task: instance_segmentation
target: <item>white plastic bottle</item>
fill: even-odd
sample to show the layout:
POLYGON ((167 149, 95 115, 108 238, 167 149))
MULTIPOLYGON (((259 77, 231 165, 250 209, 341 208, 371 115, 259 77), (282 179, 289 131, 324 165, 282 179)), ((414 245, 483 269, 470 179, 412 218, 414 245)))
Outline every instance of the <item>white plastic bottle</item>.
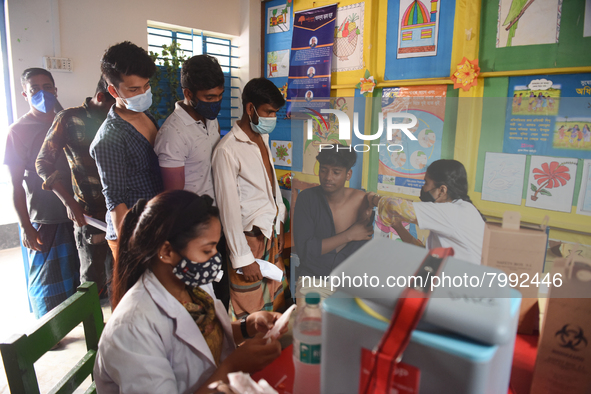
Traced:
POLYGON ((322 323, 321 319, 320 296, 318 293, 312 292, 307 294, 305 299, 306 303, 305 307, 298 312, 293 330, 293 358, 295 370, 293 394, 320 394, 320 381, 321 371, 320 367, 321 343, 321 329, 322 323))

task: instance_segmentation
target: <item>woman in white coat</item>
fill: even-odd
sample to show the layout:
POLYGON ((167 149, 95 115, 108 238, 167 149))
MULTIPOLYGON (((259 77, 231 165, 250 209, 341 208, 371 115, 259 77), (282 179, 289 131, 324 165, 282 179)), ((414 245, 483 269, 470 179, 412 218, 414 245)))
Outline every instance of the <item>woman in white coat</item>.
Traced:
POLYGON ((142 199, 126 215, 119 233, 119 259, 114 268, 112 287, 112 301, 114 312, 102 333, 94 369, 94 377, 98 393, 209 393, 208 384, 226 379, 228 372, 242 371, 251 373, 263 368, 280 355, 281 347, 275 337, 268 345, 262 334, 271 328, 280 314, 271 312, 257 312, 232 324, 222 303, 215 298, 211 283, 221 269, 220 256, 216 249, 221 233, 218 209, 212 205, 212 199, 207 196, 200 197, 191 192, 176 190, 160 194, 147 203, 142 199))
POLYGON ((420 202, 412 202, 408 200, 393 197, 383 198, 374 193, 368 193, 370 207, 378 205, 378 211, 383 222, 395 229, 403 241, 423 246, 421 242, 413 237, 404 226, 402 222, 417 224, 421 229, 431 231, 425 245, 429 249, 440 247, 453 247, 456 258, 476 264, 481 264, 481 260, 485 223, 484 218, 472 202, 468 194, 467 173, 461 161, 441 159, 433 162, 427 169, 424 179, 425 182, 420 192, 420 202))

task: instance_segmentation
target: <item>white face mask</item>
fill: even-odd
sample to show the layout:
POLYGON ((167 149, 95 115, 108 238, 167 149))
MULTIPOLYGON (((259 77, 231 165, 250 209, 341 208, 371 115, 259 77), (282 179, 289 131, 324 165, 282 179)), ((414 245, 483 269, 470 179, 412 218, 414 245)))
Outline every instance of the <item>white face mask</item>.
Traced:
POLYGON ((253 107, 259 119, 258 124, 255 125, 252 121, 252 119, 249 114, 249 116, 251 129, 256 132, 260 134, 270 134, 274 129, 276 125, 277 117, 263 117, 259 116, 255 108, 253 107))
POLYGON ((152 97, 151 88, 149 88, 145 93, 141 94, 128 98, 124 98, 120 95, 118 91, 116 92, 123 101, 127 109, 132 111, 139 112, 143 112, 149 109, 152 104, 152 97))

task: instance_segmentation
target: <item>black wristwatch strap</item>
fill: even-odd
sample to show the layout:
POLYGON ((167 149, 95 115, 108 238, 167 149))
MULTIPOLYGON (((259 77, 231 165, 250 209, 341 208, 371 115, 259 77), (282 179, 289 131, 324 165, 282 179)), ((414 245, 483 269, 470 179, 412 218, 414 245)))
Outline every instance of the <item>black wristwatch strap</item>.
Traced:
POLYGON ((240 323, 240 327, 242 335, 245 339, 247 339, 251 338, 248 333, 247 328, 247 316, 245 316, 241 318, 240 323))

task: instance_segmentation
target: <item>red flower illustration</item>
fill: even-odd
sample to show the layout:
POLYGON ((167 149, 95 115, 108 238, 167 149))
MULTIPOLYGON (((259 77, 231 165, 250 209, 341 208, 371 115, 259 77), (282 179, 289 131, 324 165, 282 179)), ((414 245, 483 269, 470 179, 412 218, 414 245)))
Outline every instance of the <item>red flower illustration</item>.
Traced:
POLYGON ((531 197, 532 201, 536 201, 538 197, 538 193, 542 195, 551 196, 553 195, 548 191, 545 188, 551 189, 566 185, 567 181, 571 179, 569 172, 569 168, 563 165, 567 163, 559 163, 553 160, 550 164, 546 163, 542 164, 541 168, 536 168, 532 171, 539 187, 531 183, 531 190, 535 192, 531 197))
POLYGON ((547 162, 542 164, 542 169, 537 168, 533 170, 534 177, 537 181, 538 185, 542 185, 544 183, 549 183, 545 186, 548 188, 552 188, 566 185, 567 181, 570 180, 569 168, 563 165, 559 165, 559 163, 555 161, 552 161, 549 166, 547 162))

